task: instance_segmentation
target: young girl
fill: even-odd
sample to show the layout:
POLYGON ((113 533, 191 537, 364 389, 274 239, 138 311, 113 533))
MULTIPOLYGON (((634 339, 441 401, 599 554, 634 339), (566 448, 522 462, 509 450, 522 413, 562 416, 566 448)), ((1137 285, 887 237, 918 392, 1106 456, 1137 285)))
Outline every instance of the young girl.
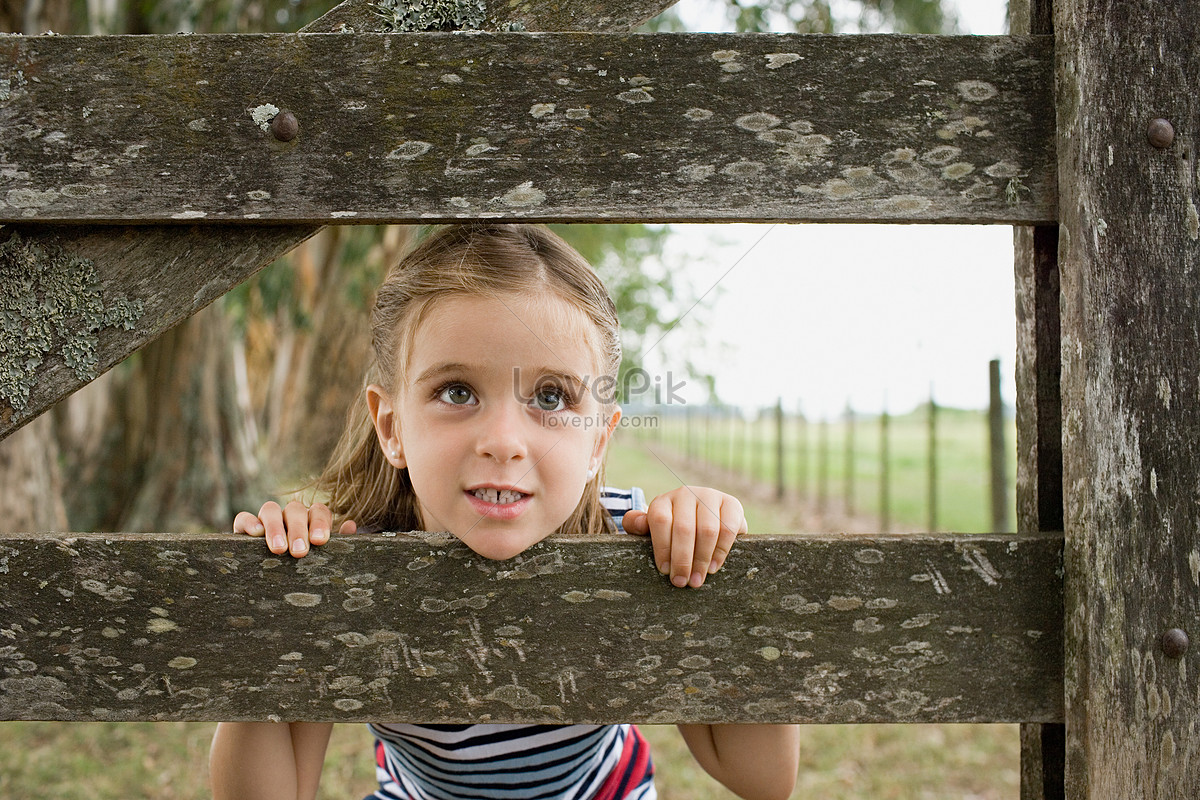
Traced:
MULTIPOLYGON (((299 555, 328 540, 335 514, 347 534, 360 525, 370 530, 446 530, 486 559, 509 559, 554 533, 604 533, 614 528, 607 506, 622 504, 601 496, 604 451, 621 415, 614 402, 597 387, 613 386, 620 359, 617 316, 612 301, 584 258, 546 228, 523 225, 469 225, 444 228, 421 242, 388 276, 378 293, 372 323, 376 382, 367 387, 365 408, 351 424, 317 485, 329 495, 329 507, 266 504, 258 515, 238 514, 234 530, 265 537, 272 552, 299 555)), ((457 725, 372 724, 376 738, 378 800, 484 798, 653 799, 652 771, 645 742, 633 726, 457 725)), ((215 798, 315 798, 331 723, 221 723, 214 738, 210 765, 215 798)), ((625 531, 651 535, 655 562, 677 587, 698 586, 724 563, 737 533, 746 531, 741 505, 717 490, 682 487, 622 516, 625 531)), ((706 771, 743 798, 774 800, 790 795, 797 774, 798 734, 795 725, 679 725, 691 752, 706 771)))

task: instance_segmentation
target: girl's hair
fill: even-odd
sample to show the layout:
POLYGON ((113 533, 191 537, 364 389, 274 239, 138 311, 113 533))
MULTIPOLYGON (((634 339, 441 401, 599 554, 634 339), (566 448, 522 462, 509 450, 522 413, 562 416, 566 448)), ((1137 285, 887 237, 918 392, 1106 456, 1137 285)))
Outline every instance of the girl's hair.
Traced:
MULTIPOLYGON (((375 382, 394 395, 405 377, 417 328, 435 303, 446 297, 527 294, 549 291, 585 314, 595 327, 596 365, 603 375, 616 378, 621 356, 618 319, 612 299, 584 257, 546 227, 529 225, 468 224, 438 228, 419 243, 389 271, 377 293, 371 320, 374 359, 365 376, 364 387, 375 382)), ((329 506, 337 520, 353 519, 362 529, 408 531, 423 527, 407 469, 397 469, 387 461, 379 444, 365 401, 352 406, 345 429, 325 469, 314 484, 319 494, 327 494, 329 506)), ((557 533, 602 533, 613 527, 598 495, 604 476, 602 467, 585 488, 579 505, 557 533)))

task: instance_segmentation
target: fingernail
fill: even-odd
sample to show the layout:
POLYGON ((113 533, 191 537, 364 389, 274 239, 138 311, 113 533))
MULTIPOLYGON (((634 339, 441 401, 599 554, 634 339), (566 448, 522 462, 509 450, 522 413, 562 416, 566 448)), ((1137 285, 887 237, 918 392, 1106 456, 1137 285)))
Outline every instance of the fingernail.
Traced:
POLYGON ((298 539, 293 542, 291 548, 291 552, 293 556, 300 556, 304 554, 306 550, 306 546, 304 541, 298 539))
POLYGON ((658 566, 658 568, 661 574, 668 574, 670 567, 669 562, 664 562, 658 566))
POLYGON ((271 540, 270 549, 275 552, 283 552, 287 550, 287 544, 285 540, 281 538, 276 538, 271 540))
POLYGON ((701 571, 692 572, 691 578, 689 583, 693 588, 697 588, 702 585, 705 576, 701 571))
POLYGON ((686 586, 688 582, 688 578, 683 575, 676 575, 671 578, 671 583, 677 587, 682 588, 686 586))
POLYGON ((724 562, 714 561, 709 564, 708 570, 708 574, 714 574, 720 569, 724 562))
POLYGON ((314 543, 319 543, 319 541, 323 541, 329 534, 328 532, 322 529, 312 529, 310 536, 314 543))
POLYGON ((265 530, 261 523, 255 523, 250 529, 249 533, 253 535, 261 535, 265 533, 265 530))

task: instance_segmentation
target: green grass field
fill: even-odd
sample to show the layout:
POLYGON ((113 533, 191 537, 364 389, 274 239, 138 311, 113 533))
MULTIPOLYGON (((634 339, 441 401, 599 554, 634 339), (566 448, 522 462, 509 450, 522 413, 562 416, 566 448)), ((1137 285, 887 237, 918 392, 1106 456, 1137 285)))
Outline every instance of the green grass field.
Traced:
MULTIPOLYGON (((802 727, 801 769, 794 798, 800 800, 1005 800, 1019 796, 1018 728, 1014 725, 831 725, 802 727)), ((125 800, 133 798, 196 800, 208 797, 206 763, 212 723, 37 723, 0 723, 0 800, 51 798, 58 800, 125 800)), ((620 433, 610 452, 607 479, 612 485, 643 487, 650 497, 684 483, 707 483, 726 489, 668 447, 620 433)), ((651 726, 645 729, 658 765, 657 787, 662 800, 728 800, 733 797, 697 768, 673 727, 651 726)), ((364 797, 374 786, 370 738, 363 725, 338 725, 330 747, 320 797, 324 800, 351 800, 364 797)), ((788 531, 790 516, 774 503, 760 502, 734 489, 745 505, 751 531, 788 531)))
MULTIPOLYGON (((940 408, 936 418, 936 531, 991 532, 987 418, 983 411, 940 408)), ((688 424, 684 416, 662 418, 660 431, 630 428, 628 438, 653 447, 661 453, 671 453, 676 462, 690 451, 693 458, 774 486, 777 480, 776 429, 772 414, 768 414, 757 422, 694 416, 691 425, 692 448, 687 446, 688 424)), ((819 479, 821 427, 814 421, 804 425, 790 417, 784 423, 784 483, 790 500, 802 499, 815 506, 824 493, 827 508, 842 513, 847 510, 847 425, 844 421, 830 422, 825 432, 826 480, 819 479)), ((928 422, 924 409, 889 419, 888 465, 891 522, 904 529, 929 529, 928 476, 928 422)), ((862 416, 853 425, 853 481, 850 496, 850 515, 880 517, 881 503, 882 442, 879 416, 862 416)), ((1009 529, 1015 525, 1015 423, 1010 419, 1005 422, 1005 435, 1009 529)))
MULTIPOLYGON (((1018 796, 1018 761, 1016 753, 1016 725, 865 725, 857 726, 802 726, 801 769, 794 798, 833 800, 1002 800, 1018 796)), ((0 798, 7 800, 132 800, 201 800, 207 797, 206 753, 214 726, 207 723, 33 723, 0 723, 0 798)), ((674 727, 648 726, 643 729, 651 744, 658 770, 656 781, 661 800, 731 800, 735 798, 698 769, 674 727)), ((319 797, 323 800, 358 800, 373 790, 374 778, 369 736, 364 725, 338 725, 331 743, 319 797)))

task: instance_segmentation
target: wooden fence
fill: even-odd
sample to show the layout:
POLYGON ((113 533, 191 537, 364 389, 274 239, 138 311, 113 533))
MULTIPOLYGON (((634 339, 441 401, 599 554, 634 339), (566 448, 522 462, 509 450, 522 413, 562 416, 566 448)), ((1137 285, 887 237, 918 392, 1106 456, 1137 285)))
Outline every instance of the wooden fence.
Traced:
POLYGON ((927 404, 897 418, 884 409, 876 414, 859 413, 847 403, 844 414, 833 420, 786 412, 782 397, 773 407, 749 409, 721 405, 683 406, 626 404, 624 418, 633 435, 649 445, 665 445, 690 464, 722 471, 736 479, 773 488, 775 501, 785 505, 797 501, 820 517, 865 518, 877 520, 876 531, 889 532, 893 520, 902 524, 901 530, 924 524, 927 531, 950 530, 960 532, 1009 532, 1013 501, 1011 416, 1006 413, 999 391, 999 362, 989 363, 990 402, 988 410, 940 409, 932 395, 927 404))
POLYGON ((1019 533, 1011 536, 751 539, 702 592, 667 593, 637 543, 556 539, 509 563, 482 562, 454 543, 419 536, 353 540, 298 562, 263 557, 260 543, 224 535, 30 534, 0 539, 0 717, 27 719, 357 719, 400 716, 417 721, 781 720, 810 721, 1021 720, 1024 798, 1179 798, 1200 796, 1200 656, 1186 645, 1200 618, 1200 536, 1197 531, 1200 310, 1197 299, 1200 12, 1192 3, 1038 0, 1016 9, 1018 35, 978 37, 623 34, 670 3, 645 0, 490 2, 482 27, 559 33, 384 35, 367 2, 349 0, 299 36, 0 37, 0 256, 6 302, 0 334, 0 436, 14 429, 326 224, 495 218, 503 221, 728 220, 927 222, 1017 224, 1019 533), (523 581, 520 607, 502 601, 511 580, 523 581))

